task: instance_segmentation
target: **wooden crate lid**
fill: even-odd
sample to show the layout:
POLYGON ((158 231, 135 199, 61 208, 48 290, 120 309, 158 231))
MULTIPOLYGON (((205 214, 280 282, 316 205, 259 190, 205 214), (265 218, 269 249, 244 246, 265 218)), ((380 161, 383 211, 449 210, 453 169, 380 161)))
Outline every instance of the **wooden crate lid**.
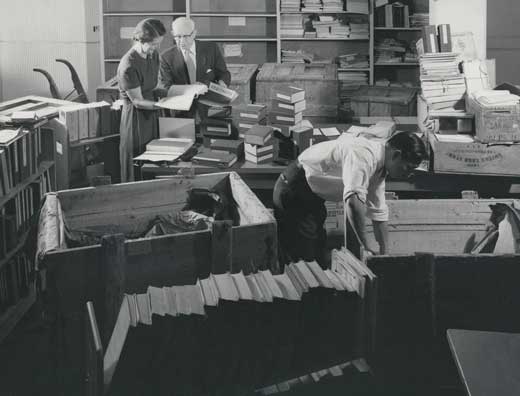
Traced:
POLYGON ((280 64, 276 63, 264 63, 257 76, 257 81, 283 81, 306 80, 330 80, 337 81, 336 74, 336 64, 290 64, 284 63, 280 64))
POLYGON ((356 92, 355 92, 351 99, 353 101, 358 101, 375 102, 404 105, 407 105, 414 99, 418 89, 412 88, 396 87, 363 86, 356 92))

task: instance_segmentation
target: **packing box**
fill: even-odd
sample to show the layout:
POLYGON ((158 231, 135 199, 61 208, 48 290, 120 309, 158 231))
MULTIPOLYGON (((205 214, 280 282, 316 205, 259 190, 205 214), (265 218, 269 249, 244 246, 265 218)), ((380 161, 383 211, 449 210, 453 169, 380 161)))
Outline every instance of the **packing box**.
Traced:
MULTIPOLYGON (((254 271, 270 268, 273 273, 278 273, 276 220, 238 175, 231 172, 195 176, 189 179, 177 176, 164 179, 61 191, 48 195, 39 219, 38 246, 39 270, 45 272, 50 296, 61 320, 64 342, 67 350, 62 357, 72 383, 81 384, 83 355, 82 347, 85 303, 90 300, 97 306, 103 306, 103 302, 95 300, 103 271, 104 254, 101 244, 73 248, 68 246, 65 237, 65 223, 68 230, 94 230, 108 234, 132 232, 153 220, 157 215, 170 213, 181 210, 186 202, 188 191, 194 188, 212 188, 231 192, 238 209, 240 224, 231 228, 231 249, 227 250, 232 263, 241 263, 241 267, 254 271)), ((188 278, 194 285, 197 278, 209 271, 215 260, 212 252, 217 240, 209 229, 161 236, 125 240, 124 293, 145 293, 151 279, 162 279, 163 285, 153 284, 158 287, 186 284, 188 278)))
POLYGON ((412 116, 416 115, 417 106, 416 97, 417 90, 412 88, 395 87, 363 86, 351 97, 351 107, 356 117, 367 116, 412 116))
POLYGON ((467 111, 475 116, 475 135, 477 140, 484 143, 505 142, 520 142, 520 105, 512 106, 498 106, 486 107, 481 105, 469 95, 466 100, 467 111))
POLYGON ((288 64, 264 63, 261 68, 256 78, 256 103, 268 103, 268 110, 271 111, 272 100, 274 97, 272 92, 273 88, 281 84, 290 84, 305 90, 306 109, 303 112, 304 118, 316 119, 325 122, 335 122, 337 117, 337 110, 339 101, 336 65, 330 64, 323 65, 303 64, 288 64))
POLYGON ((433 159, 432 170, 437 173, 448 173, 471 174, 520 176, 520 145, 516 144, 510 145, 488 145, 484 143, 477 142, 472 136, 466 135, 443 135, 427 133, 428 141, 431 148, 431 159, 433 159))

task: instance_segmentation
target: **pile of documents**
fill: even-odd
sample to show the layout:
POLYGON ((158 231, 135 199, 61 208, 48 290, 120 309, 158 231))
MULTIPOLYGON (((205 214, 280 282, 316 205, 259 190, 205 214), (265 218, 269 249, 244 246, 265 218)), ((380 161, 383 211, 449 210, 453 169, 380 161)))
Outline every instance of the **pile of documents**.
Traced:
POLYGON ((361 19, 355 19, 349 18, 348 27, 349 25, 349 39, 369 39, 369 24, 361 19))
POLYGON ((466 88, 463 74, 459 71, 458 58, 458 53, 426 53, 420 56, 420 79, 423 96, 428 104, 429 108, 433 110, 463 108, 466 88))
POLYGON ((350 33, 350 29, 348 25, 341 23, 341 21, 332 16, 325 15, 319 16, 319 20, 313 20, 312 25, 316 32, 318 38, 348 38, 350 33))
POLYGON ((473 98, 482 106, 484 107, 505 106, 503 107, 512 106, 516 106, 519 104, 520 98, 518 95, 514 94, 507 90, 490 90, 484 90, 478 91, 472 94, 473 98))
POLYGON ((352 53, 347 54, 339 55, 337 59, 339 68, 341 69, 354 68, 369 68, 369 62, 368 55, 366 54, 352 53))
POLYGON ((297 50, 292 50, 282 49, 282 53, 281 60, 282 63, 313 63, 315 56, 313 53, 307 52, 301 49, 297 50))
POLYGON ((376 42, 375 47, 375 61, 378 63, 399 63, 403 62, 403 57, 406 51, 407 44, 403 42, 392 38, 385 38, 376 42))

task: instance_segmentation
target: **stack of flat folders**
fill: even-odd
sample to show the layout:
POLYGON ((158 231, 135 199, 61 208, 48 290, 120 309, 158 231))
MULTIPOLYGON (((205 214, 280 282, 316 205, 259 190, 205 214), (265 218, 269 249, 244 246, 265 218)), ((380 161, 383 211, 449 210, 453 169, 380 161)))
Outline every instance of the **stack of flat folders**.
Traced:
POLYGON ((149 287, 146 293, 125 295, 104 358, 104 382, 114 394, 136 394, 145 390, 151 394, 159 394, 163 391, 192 395, 213 394, 245 394, 259 388, 359 357, 359 325, 365 316, 362 305, 375 291, 375 276, 366 266, 345 251, 333 251, 332 270, 324 270, 315 262, 298 262, 287 265, 284 273, 273 275, 268 269, 246 274, 242 272, 214 274, 191 285, 164 287, 149 287))

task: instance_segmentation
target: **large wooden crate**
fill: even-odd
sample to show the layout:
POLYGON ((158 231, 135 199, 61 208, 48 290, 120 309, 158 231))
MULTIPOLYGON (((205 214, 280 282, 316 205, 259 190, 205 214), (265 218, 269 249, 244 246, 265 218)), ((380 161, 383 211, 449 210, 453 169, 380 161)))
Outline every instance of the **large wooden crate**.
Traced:
POLYGON ((361 88, 351 97, 351 106, 355 117, 368 116, 413 116, 417 114, 417 103, 416 98, 417 90, 412 88, 392 87, 366 86, 361 88))
POLYGON ((270 111, 271 101, 273 97, 273 88, 281 84, 285 84, 289 83, 305 90, 306 109, 304 111, 304 117, 312 120, 336 122, 339 99, 338 92, 338 83, 336 73, 336 65, 330 64, 323 65, 303 64, 286 64, 264 63, 259 72, 256 79, 256 102, 268 104, 270 111))
POLYGON ((251 103, 255 101, 255 89, 256 75, 258 71, 258 64, 228 64, 227 67, 231 75, 231 79, 230 88, 238 92, 239 96, 233 103, 233 106, 238 105, 243 105, 251 103))
MULTIPOLYGON (((45 270, 50 298, 63 326, 63 344, 62 366, 71 386, 79 386, 81 382, 83 356, 81 346, 84 304, 89 300, 96 301, 103 276, 103 255, 101 244, 76 248, 67 248, 64 236, 64 224, 73 229, 84 228, 101 230, 107 233, 130 232, 147 223, 157 215, 180 210, 185 205, 188 190, 192 188, 217 188, 231 191, 237 204, 241 224, 233 227, 231 233, 231 259, 233 267, 237 265, 248 271, 270 268, 275 274, 278 270, 276 226, 276 220, 235 172, 196 176, 192 179, 177 177, 166 179, 55 192, 54 208, 50 215, 40 217, 38 245, 39 268, 45 270)), ((126 240, 125 287, 124 293, 144 293, 153 278, 155 287, 170 286, 196 282, 197 278, 207 277, 212 265, 212 233, 208 230, 163 236, 126 240), (157 284, 157 279, 162 279, 163 285, 157 284)))
MULTIPOLYGON (((513 200, 465 200, 446 199, 442 200, 403 200, 387 201, 390 209, 389 232, 389 255, 369 257, 368 264, 378 277, 377 325, 375 340, 376 355, 397 359, 404 356, 403 348, 437 348, 448 356, 445 334, 447 328, 458 328, 515 332, 520 332, 520 318, 516 313, 520 304, 520 291, 517 280, 520 275, 520 255, 515 253, 507 254, 467 254, 471 246, 485 235, 491 212, 489 205, 500 203, 513 203, 513 200)), ((376 243, 371 232, 369 238, 371 242, 376 243)))

